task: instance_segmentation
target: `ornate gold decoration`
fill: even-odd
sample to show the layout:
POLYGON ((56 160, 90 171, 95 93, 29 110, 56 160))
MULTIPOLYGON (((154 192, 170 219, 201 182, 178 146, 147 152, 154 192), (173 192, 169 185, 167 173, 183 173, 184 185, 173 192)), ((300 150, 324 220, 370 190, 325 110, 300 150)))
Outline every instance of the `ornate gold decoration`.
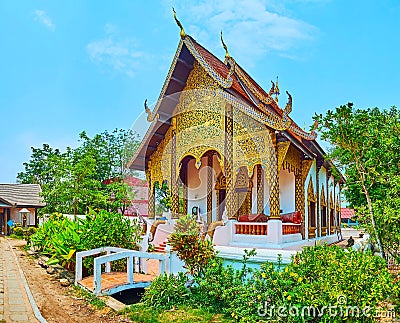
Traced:
POLYGON ((235 69, 235 64, 231 64, 231 68, 225 80, 217 71, 216 73, 215 69, 211 66, 210 66, 204 58, 196 49, 189 36, 184 39, 184 42, 188 49, 191 54, 195 57, 197 61, 212 78, 223 88, 229 88, 232 86, 233 82, 232 75, 235 69))
POLYGON ((288 91, 286 91, 286 93, 288 96, 288 101, 285 107, 284 111, 284 115, 289 115, 292 111, 292 97, 288 91))
POLYGON ((174 14, 174 18, 177 24, 180 29, 180 35, 181 39, 184 39, 186 36, 186 34, 182 25, 180 21, 178 20, 175 9, 173 7, 172 9, 174 14))
POLYGON ((240 167, 235 179, 235 189, 247 189, 249 185, 249 180, 248 171, 246 167, 240 167))
POLYGON ((173 122, 173 126, 170 128, 172 133, 172 138, 171 161, 171 176, 170 180, 171 198, 171 206, 172 218, 178 218, 179 216, 179 190, 177 176, 176 171, 177 173, 176 164, 177 163, 176 156, 176 146, 177 142, 176 141, 177 139, 175 133, 174 120, 173 122))
POLYGON ((314 191, 313 183, 312 179, 310 179, 307 191, 308 200, 312 202, 316 202, 316 197, 314 191))
POLYGON ((188 178, 187 169, 184 169, 183 184, 183 214, 188 214, 188 178))
POLYGON ((340 204, 339 195, 337 195, 336 200, 336 211, 338 212, 342 211, 341 210, 340 204))
POLYGON ((303 220, 301 224, 302 224, 302 235, 304 238, 305 234, 305 230, 304 232, 305 227, 305 223, 304 219, 305 213, 305 200, 304 187, 304 183, 301 174, 297 174, 299 175, 295 175, 295 209, 301 213, 303 220))
POLYGON ((264 182, 262 176, 262 172, 263 170, 261 165, 257 165, 257 213, 259 214, 264 213, 264 182))
POLYGON ((147 98, 144 103, 145 111, 147 115, 147 120, 148 122, 152 122, 154 119, 159 117, 159 115, 153 112, 151 112, 151 111, 147 104, 147 98))
POLYGON ((270 218, 273 219, 280 219, 280 206, 279 185, 279 179, 277 174, 274 180, 271 185, 270 192, 270 200, 269 198, 270 204, 270 218))
POLYGON ((279 90, 278 79, 278 75, 277 78, 274 88, 275 88, 274 92, 276 104, 277 103, 279 102, 280 88, 279 90))
POLYGON ((283 164, 283 168, 286 169, 295 174, 295 176, 300 176, 301 174, 301 159, 300 154, 296 148, 293 147, 295 146, 290 146, 285 156, 284 162, 283 164))
POLYGON ((249 172, 249 177, 253 177, 253 171, 256 165, 262 165, 265 169, 265 177, 268 182, 271 182, 276 163, 276 155, 270 132, 263 124, 255 120, 249 116, 236 109, 235 109, 233 114, 234 118, 234 174, 236 174, 240 167, 246 166, 249 172))
POLYGON ((275 84, 271 79, 271 84, 272 84, 268 94, 270 95, 268 96, 272 96, 275 92, 275 84))
POLYGON ((251 206, 252 200, 251 196, 253 183, 249 177, 247 167, 241 166, 236 176, 235 186, 237 201, 238 211, 238 215, 247 214, 251 214, 251 206))
POLYGON ((316 205, 314 205, 314 218, 315 226, 312 226, 311 219, 313 215, 312 215, 310 211, 311 209, 311 202, 316 203, 316 196, 314 193, 314 189, 312 179, 310 178, 309 184, 308 186, 307 193, 308 199, 307 197, 308 203, 308 237, 313 239, 316 235, 317 221, 317 215, 316 208, 315 210, 316 205))
POLYGON ((313 160, 308 160, 308 159, 306 160, 302 160, 302 176, 303 182, 305 182, 309 172, 313 163, 313 160))
POLYGON ((277 143, 278 162, 278 171, 281 169, 283 162, 285 159, 287 153, 290 146, 290 141, 284 141, 286 142, 281 142, 277 143))
POLYGON ((214 150, 218 153, 219 162, 223 165, 223 159, 224 143, 221 139, 224 135, 224 114, 225 100, 215 95, 209 95, 210 90, 216 91, 219 87, 217 83, 206 73, 199 63, 195 62, 194 67, 189 76, 187 82, 184 92, 181 94, 179 102, 176 108, 177 128, 177 160, 180 161, 186 156, 193 156, 196 160, 196 166, 198 169, 201 165, 201 158, 207 151, 214 150))
POLYGON ((229 219, 235 219, 236 217, 235 193, 233 177, 233 115, 232 106, 226 103, 225 112, 225 136, 224 140, 225 144, 225 163, 224 170, 225 168, 226 186, 226 204, 227 214, 229 219))
POLYGON ((212 154, 208 154, 207 159, 207 167, 208 165, 207 174, 207 224, 209 225, 212 221, 212 203, 213 183, 213 156, 212 154))
MULTIPOLYGON (((264 112, 269 118, 274 120, 274 124, 273 128, 277 130, 285 130, 289 128, 292 124, 292 120, 288 116, 291 110, 291 102, 290 105, 290 109, 284 110, 283 117, 281 117, 264 105, 271 105, 274 101, 271 95, 262 93, 248 78, 245 73, 240 67, 236 65, 235 72, 238 77, 245 85, 250 91, 260 102, 258 106, 260 110, 264 112)), ((275 101, 278 102, 279 89, 278 82, 273 85, 274 90, 274 94, 276 95, 275 101)))
POLYGON ((148 184, 148 218, 150 219, 154 219, 155 217, 155 196, 154 185, 151 179, 151 177, 150 170, 148 169, 145 171, 148 184))
POLYGON ((149 166, 152 181, 154 183, 158 182, 161 186, 164 180, 171 184, 171 172, 172 150, 172 128, 169 128, 166 134, 164 139, 158 144, 157 149, 150 157, 151 167, 149 166))
POLYGON ((223 47, 225 50, 225 58, 226 60, 230 58, 230 57, 227 46, 224 41, 223 38, 222 29, 220 35, 221 42, 223 46, 223 47))
POLYGON ((227 189, 226 188, 226 177, 222 174, 220 174, 217 178, 215 186, 215 190, 227 189))
POLYGON ((321 206, 325 206, 325 207, 327 206, 327 202, 325 196, 324 185, 322 185, 322 187, 320 197, 320 204, 321 206))

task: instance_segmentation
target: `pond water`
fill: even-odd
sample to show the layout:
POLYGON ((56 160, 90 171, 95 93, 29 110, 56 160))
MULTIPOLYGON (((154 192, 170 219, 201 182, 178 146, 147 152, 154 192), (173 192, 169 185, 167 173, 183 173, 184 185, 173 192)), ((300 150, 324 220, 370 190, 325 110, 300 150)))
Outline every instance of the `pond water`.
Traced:
POLYGON ((112 295, 110 296, 124 304, 129 305, 134 304, 140 302, 145 290, 144 288, 134 288, 136 289, 132 289, 119 292, 112 295))

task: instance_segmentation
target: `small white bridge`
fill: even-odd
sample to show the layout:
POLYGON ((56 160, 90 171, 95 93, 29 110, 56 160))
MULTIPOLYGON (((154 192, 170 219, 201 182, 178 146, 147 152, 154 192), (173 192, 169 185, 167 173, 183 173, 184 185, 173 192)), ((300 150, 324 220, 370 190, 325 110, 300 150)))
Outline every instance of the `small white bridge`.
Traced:
POLYGON ((96 295, 110 295, 124 290, 136 288, 143 288, 149 286, 152 280, 165 271, 166 256, 161 254, 151 253, 132 250, 114 247, 104 247, 86 251, 76 252, 75 284, 81 286, 88 291, 96 295), (89 256, 96 256, 94 259, 94 273, 92 276, 82 277, 82 263, 84 258, 89 256), (122 259, 127 259, 127 272, 111 272, 111 262, 116 261, 122 259), (135 265, 143 264, 148 260, 149 269, 144 273, 135 273, 135 265), (158 269, 155 263, 158 259, 158 269), (104 266, 104 272, 101 271, 104 266))

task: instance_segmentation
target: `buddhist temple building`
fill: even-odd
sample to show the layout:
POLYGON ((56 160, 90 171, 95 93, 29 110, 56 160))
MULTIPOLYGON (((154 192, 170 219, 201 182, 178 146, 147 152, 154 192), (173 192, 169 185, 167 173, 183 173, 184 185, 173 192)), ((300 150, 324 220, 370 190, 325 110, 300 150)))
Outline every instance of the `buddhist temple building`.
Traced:
POLYGON ((180 22, 176 20, 181 29, 179 44, 160 95, 152 110, 145 104, 149 128, 138 149, 128 165, 131 169, 145 171, 149 187, 148 221, 155 219, 155 187, 167 181, 171 194, 171 213, 172 221, 182 214, 195 214, 204 225, 215 245, 238 246, 254 246, 262 248, 281 248, 290 243, 312 242, 316 239, 333 242, 340 228, 340 187, 344 179, 331 162, 324 159, 324 151, 316 140, 316 125, 310 133, 300 128, 290 116, 293 104, 289 91, 284 97, 280 93, 278 82, 271 82, 271 89, 263 90, 230 54, 221 36, 221 40, 226 52, 224 60, 220 60, 185 32, 180 22))

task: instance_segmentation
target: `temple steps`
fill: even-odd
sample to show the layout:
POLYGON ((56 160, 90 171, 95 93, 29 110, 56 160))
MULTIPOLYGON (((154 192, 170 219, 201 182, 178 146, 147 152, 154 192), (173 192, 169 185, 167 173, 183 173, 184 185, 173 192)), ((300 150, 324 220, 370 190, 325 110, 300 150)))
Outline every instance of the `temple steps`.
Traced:
POLYGON ((166 253, 166 241, 163 242, 159 244, 161 245, 159 245, 154 247, 154 252, 165 253, 166 253))

